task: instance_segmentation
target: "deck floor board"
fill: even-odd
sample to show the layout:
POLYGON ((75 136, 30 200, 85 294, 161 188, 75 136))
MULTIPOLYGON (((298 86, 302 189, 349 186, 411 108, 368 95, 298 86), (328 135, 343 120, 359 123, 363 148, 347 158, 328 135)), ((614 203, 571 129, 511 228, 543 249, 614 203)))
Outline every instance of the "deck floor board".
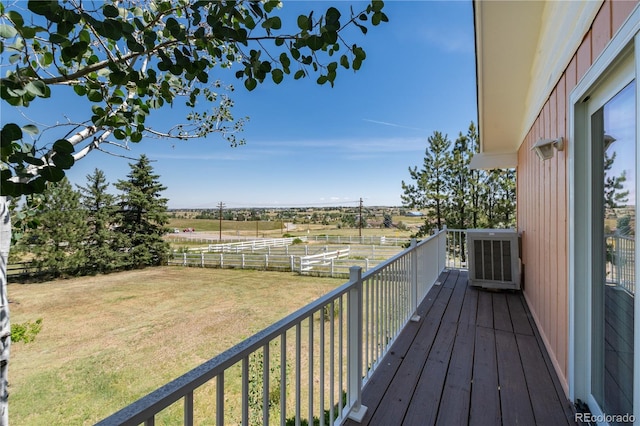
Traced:
POLYGON ((434 286, 419 307, 418 312, 421 317, 419 323, 410 323, 400 334, 379 367, 366 384, 363 391, 363 404, 369 408, 361 424, 347 419, 346 425, 450 425, 575 424, 569 402, 565 397, 522 295, 518 292, 505 291, 497 292, 483 290, 468 286, 467 271, 446 270, 439 280, 442 284, 434 286))

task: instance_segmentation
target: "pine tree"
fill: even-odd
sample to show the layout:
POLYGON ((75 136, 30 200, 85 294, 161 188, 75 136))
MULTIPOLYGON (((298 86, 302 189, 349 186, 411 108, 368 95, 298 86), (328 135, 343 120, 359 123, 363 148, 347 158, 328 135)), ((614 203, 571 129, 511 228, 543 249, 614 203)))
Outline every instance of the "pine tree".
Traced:
POLYGON ((448 137, 440 132, 436 131, 428 139, 428 146, 426 150, 422 168, 418 171, 417 166, 408 169, 414 184, 408 184, 402 181, 402 188, 404 192, 401 197, 404 206, 412 208, 427 209, 427 217, 424 224, 417 233, 418 237, 428 235, 434 225, 441 230, 445 222, 445 216, 448 196, 447 187, 451 174, 449 167, 451 160, 451 142, 448 137))
POLYGON ((471 173, 469 166, 473 153, 469 148, 469 138, 461 133, 454 143, 449 167, 451 172, 450 180, 448 187, 450 195, 450 209, 447 218, 447 227, 455 229, 467 229, 469 220, 469 207, 471 203, 471 194, 470 187, 471 173))
POLYGON ((117 245, 115 235, 111 228, 115 221, 115 217, 118 209, 115 196, 107 192, 109 185, 103 172, 96 168, 92 174, 86 176, 87 180, 86 186, 77 186, 81 196, 81 202, 87 214, 87 223, 90 230, 85 244, 86 250, 86 270, 98 273, 104 273, 118 268, 118 261, 120 257, 115 249, 117 245))
POLYGON ((79 201, 79 193, 74 191, 68 180, 64 178, 58 183, 48 183, 43 194, 43 201, 40 205, 39 218, 39 226, 31 231, 26 235, 34 256, 34 264, 39 268, 58 277, 64 274, 75 274, 81 271, 84 265, 85 248, 84 243, 87 233, 86 217, 79 201))
POLYGON ((161 192, 167 188, 158 181, 159 175, 153 174, 153 169, 148 158, 143 154, 136 164, 130 164, 131 171, 127 176, 128 180, 119 180, 115 185, 118 190, 122 191, 120 204, 119 221, 117 230, 123 238, 123 249, 128 252, 127 265, 133 267, 140 267, 161 264, 168 254, 169 245, 163 240, 163 235, 168 231, 164 225, 168 224, 167 199, 161 197, 161 192))

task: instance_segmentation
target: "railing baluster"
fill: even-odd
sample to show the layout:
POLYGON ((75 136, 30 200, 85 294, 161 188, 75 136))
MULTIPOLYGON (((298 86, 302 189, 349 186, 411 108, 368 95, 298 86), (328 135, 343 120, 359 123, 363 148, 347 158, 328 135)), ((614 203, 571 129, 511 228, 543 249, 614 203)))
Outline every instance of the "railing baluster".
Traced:
POLYGON ((286 331, 281 335, 280 374, 280 424, 283 425, 286 423, 286 406, 287 374, 286 376, 287 356, 286 331))
POLYGON ((325 325, 325 314, 327 305, 324 305, 320 313, 319 330, 320 335, 319 338, 319 398, 318 402, 319 404, 319 410, 320 426, 324 426, 324 406, 325 402, 324 398, 325 392, 325 325))
POLYGON ((301 408, 301 324, 297 322, 296 327, 296 390, 295 399, 296 403, 295 414, 295 425, 300 426, 301 408))
POLYGON ((249 389, 249 360, 248 355, 242 359, 242 403, 241 416, 243 425, 249 425, 249 405, 248 401, 249 389))
POLYGON ((310 423, 313 422, 313 393, 314 371, 314 343, 313 339, 314 333, 313 326, 314 328, 314 314, 312 313, 309 318, 309 339, 308 358, 309 356, 308 365, 309 370, 308 393, 309 391, 308 400, 308 418, 310 423))
POLYGON ((331 301, 330 310, 330 322, 329 326, 330 330, 330 340, 329 344, 330 348, 329 352, 330 356, 329 361, 330 398, 329 404, 330 404, 329 410, 330 416, 330 425, 332 426, 334 422, 333 420, 335 416, 334 417, 335 394, 335 299, 331 301))
POLYGON ((344 383, 343 370, 344 372, 344 331, 343 333, 344 325, 344 305, 343 300, 345 296, 341 295, 339 301, 339 328, 338 332, 339 348, 339 357, 338 361, 339 369, 339 396, 339 414, 342 418, 343 414, 344 406, 342 395, 342 391, 344 383))
POLYGON ((221 372, 216 379, 216 426, 224 426, 224 372, 221 372))
POLYGON ((268 426, 269 422, 269 392, 270 370, 270 354, 269 347, 270 343, 268 341, 263 348, 263 413, 263 424, 268 426))
POLYGON ((184 400, 184 426, 193 426, 193 392, 190 392, 185 395, 184 400))

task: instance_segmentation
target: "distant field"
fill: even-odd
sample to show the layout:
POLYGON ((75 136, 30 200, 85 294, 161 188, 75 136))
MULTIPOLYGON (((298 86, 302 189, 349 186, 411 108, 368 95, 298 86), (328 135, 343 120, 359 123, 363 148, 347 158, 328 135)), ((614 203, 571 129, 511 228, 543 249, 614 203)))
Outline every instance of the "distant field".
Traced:
MULTIPOLYGON (((224 236, 231 237, 235 236, 248 237, 255 237, 280 238, 284 233, 296 236, 313 235, 321 235, 358 236, 360 231, 356 228, 340 228, 335 224, 328 225, 300 223, 289 225, 293 227, 288 229, 281 221, 226 221, 222 220, 222 232, 224 236)), ((424 222, 424 218, 417 217, 393 216, 393 224, 402 222, 410 229, 402 230, 395 227, 391 228, 369 227, 361 229, 363 236, 385 236, 402 238, 410 236, 424 222)), ((215 233, 212 237, 217 238, 220 228, 219 221, 210 219, 175 219, 171 219, 167 227, 181 231, 188 228, 193 228, 198 233, 206 232, 215 233)), ((170 237, 180 237, 180 232, 170 237)))
POLYGON ((71 425, 92 424, 308 303, 344 282, 336 279, 303 277, 288 273, 235 270, 160 267, 101 276, 56 281, 42 284, 8 285, 12 322, 23 322, 43 318, 43 328, 33 344, 13 344, 10 365, 10 423, 16 425, 71 425))

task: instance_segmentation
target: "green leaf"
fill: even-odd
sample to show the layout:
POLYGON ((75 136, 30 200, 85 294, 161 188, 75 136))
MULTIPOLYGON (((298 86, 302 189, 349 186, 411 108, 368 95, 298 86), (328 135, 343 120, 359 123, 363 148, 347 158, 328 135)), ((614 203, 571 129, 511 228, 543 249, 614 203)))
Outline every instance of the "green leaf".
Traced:
POLYGON ((56 153, 65 154, 70 154, 74 152, 75 150, 73 146, 68 140, 64 139, 58 139, 53 145, 53 149, 56 153))
POLYGON ((74 165, 75 161, 72 155, 68 154, 66 154, 56 153, 53 157, 52 159, 54 164, 58 167, 62 169, 69 169, 74 165))
POLYGON ((100 102, 103 100, 103 96, 100 90, 90 90, 87 97, 88 97, 89 100, 93 102, 100 102))
POLYGON ((23 27, 24 25, 24 21, 22 17, 18 12, 14 11, 9 11, 7 15, 8 15, 9 19, 14 23, 16 27, 23 27))
POLYGON ((24 162, 36 166, 43 166, 45 163, 39 158, 28 156, 24 158, 24 162))
POLYGON ((305 71, 303 70, 298 70, 294 75, 294 79, 298 80, 299 79, 304 77, 305 75, 305 71))
POLYGON ((142 133, 138 132, 132 132, 130 136, 130 140, 135 143, 140 142, 142 139, 142 133))
POLYGON ((0 38, 12 38, 16 36, 17 35, 17 31, 13 26, 5 24, 0 24, 0 38))
POLYGON ((309 21, 306 15, 299 15, 297 19, 297 24, 300 29, 304 31, 308 31, 310 28, 309 21))
POLYGON ((253 78, 249 78, 244 81, 244 83, 245 87, 250 91, 254 90, 257 86, 257 80, 253 78))
POLYGON ((0 145, 3 147, 8 146, 14 141, 22 139, 23 135, 22 131, 18 125, 14 123, 5 124, 0 132, 0 145))
POLYGON ((103 11, 104 16, 108 18, 114 18, 119 16, 119 12, 118 8, 112 5, 108 4, 104 6, 103 11))
POLYGON ((349 64, 349 60, 347 56, 348 55, 342 55, 340 61, 340 63, 344 68, 349 69, 350 65, 349 64))
POLYGON ((313 50, 315 51, 320 50, 324 46, 324 42, 322 38, 322 37, 314 35, 308 37, 306 41, 308 47, 313 50))
POLYGON ((28 83, 25 87, 27 91, 35 96, 44 97, 46 97, 47 91, 47 87, 46 85, 43 81, 39 80, 35 80, 37 81, 32 81, 28 83))
POLYGON ((39 132, 39 130, 37 126, 30 124, 22 127, 22 130, 26 133, 33 135, 38 134, 39 132))
POLYGON ((262 27, 266 29, 274 29, 276 30, 281 29, 282 25, 281 19, 279 17, 275 16, 269 18, 263 22, 262 27))
POLYGON ((122 129, 115 129, 113 132, 114 137, 119 140, 124 140, 126 137, 127 136, 125 131, 122 129))
POLYGON ((57 167, 47 166, 40 171, 40 175, 45 179, 50 182, 59 182, 64 178, 65 174, 63 170, 57 167))
POLYGON ((73 88, 74 91, 77 95, 82 96, 86 95, 87 91, 86 87, 82 85, 74 85, 73 88))
POLYGON ((279 84, 283 81, 283 71, 279 69, 274 69, 271 74, 273 79, 274 83, 279 84))

